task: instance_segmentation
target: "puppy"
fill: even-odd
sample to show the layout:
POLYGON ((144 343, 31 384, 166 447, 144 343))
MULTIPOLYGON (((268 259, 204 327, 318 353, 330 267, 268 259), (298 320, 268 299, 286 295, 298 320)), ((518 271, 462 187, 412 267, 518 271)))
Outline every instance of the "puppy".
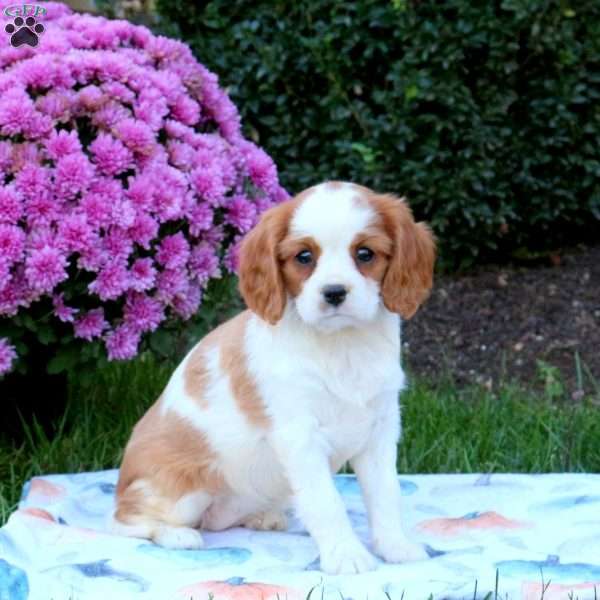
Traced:
POLYGON ((376 560, 357 538, 331 476, 349 460, 362 489, 371 527, 373 551, 388 563, 427 558, 425 549, 407 540, 402 528, 396 457, 400 428, 398 394, 406 382, 400 363, 400 317, 411 318, 431 289, 436 246, 429 228, 414 221, 404 200, 349 183, 329 182, 307 189, 296 197, 265 212, 257 226, 245 237, 240 250, 240 289, 249 309, 217 328, 198 343, 176 369, 162 395, 137 424, 125 451, 119 478, 113 526, 116 533, 149 539, 169 548, 201 548, 203 541, 199 530, 220 530, 237 525, 257 529, 286 529, 285 508, 292 505, 317 544, 322 570, 331 574, 364 572, 375 567, 376 560))

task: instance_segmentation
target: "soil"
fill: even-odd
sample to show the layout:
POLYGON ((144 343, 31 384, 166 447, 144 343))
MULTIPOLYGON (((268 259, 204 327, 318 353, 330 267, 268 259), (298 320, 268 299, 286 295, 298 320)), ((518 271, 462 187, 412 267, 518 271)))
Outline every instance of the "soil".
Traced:
POLYGON ((586 395, 600 396, 600 246, 578 248, 567 253, 551 255, 535 266, 486 267, 468 274, 437 277, 430 298, 412 319, 404 324, 403 342, 405 362, 412 373, 426 379, 449 378, 459 385, 479 383, 493 389, 500 381, 515 380, 535 388, 544 385, 545 364, 559 369, 567 389, 573 399, 579 399, 586 395), (577 354, 580 360, 579 370, 576 365, 577 354))

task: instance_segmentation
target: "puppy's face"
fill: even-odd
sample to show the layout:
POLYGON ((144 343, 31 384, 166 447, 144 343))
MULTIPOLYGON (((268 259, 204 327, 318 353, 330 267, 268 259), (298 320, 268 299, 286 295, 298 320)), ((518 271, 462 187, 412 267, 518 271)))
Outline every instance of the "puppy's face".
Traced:
POLYGON ((266 212, 259 223, 244 240, 240 253, 240 288, 248 307, 270 323, 276 323, 282 316, 287 302, 293 303, 300 317, 306 324, 324 331, 332 331, 346 327, 358 326, 375 318, 382 306, 407 318, 411 317, 428 294, 431 287, 435 251, 433 237, 426 226, 414 222, 410 210, 404 201, 388 195, 379 195, 361 186, 345 183, 326 183, 308 189, 289 201, 266 212))

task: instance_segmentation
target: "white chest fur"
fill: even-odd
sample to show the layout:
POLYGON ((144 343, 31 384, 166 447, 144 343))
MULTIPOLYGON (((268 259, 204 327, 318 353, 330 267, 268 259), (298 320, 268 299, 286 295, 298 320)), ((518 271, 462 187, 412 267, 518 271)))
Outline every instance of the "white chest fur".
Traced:
POLYGON ((404 376, 400 366, 400 324, 397 316, 382 310, 380 317, 368 328, 350 329, 326 335, 305 329, 292 315, 288 315, 274 328, 256 319, 250 321, 245 341, 250 369, 256 380, 275 428, 304 423, 314 431, 326 448, 332 468, 336 470, 365 444, 380 409, 380 403, 387 392, 397 392, 404 386, 404 376))

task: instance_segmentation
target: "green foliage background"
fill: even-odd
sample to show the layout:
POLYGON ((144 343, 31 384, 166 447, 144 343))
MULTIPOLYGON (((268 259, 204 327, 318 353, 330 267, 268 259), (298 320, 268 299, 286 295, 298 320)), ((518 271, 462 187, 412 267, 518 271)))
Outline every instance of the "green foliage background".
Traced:
POLYGON ((200 61, 217 73, 241 112, 246 135, 258 142, 277 161, 283 183, 292 193, 324 179, 348 179, 407 196, 418 217, 429 220, 441 241, 443 261, 453 267, 521 251, 545 250, 590 236, 600 223, 600 3, 594 0, 506 0, 500 1, 436 0, 307 0, 302 2, 226 0, 192 3, 187 0, 157 0, 162 30, 189 43, 200 61))

